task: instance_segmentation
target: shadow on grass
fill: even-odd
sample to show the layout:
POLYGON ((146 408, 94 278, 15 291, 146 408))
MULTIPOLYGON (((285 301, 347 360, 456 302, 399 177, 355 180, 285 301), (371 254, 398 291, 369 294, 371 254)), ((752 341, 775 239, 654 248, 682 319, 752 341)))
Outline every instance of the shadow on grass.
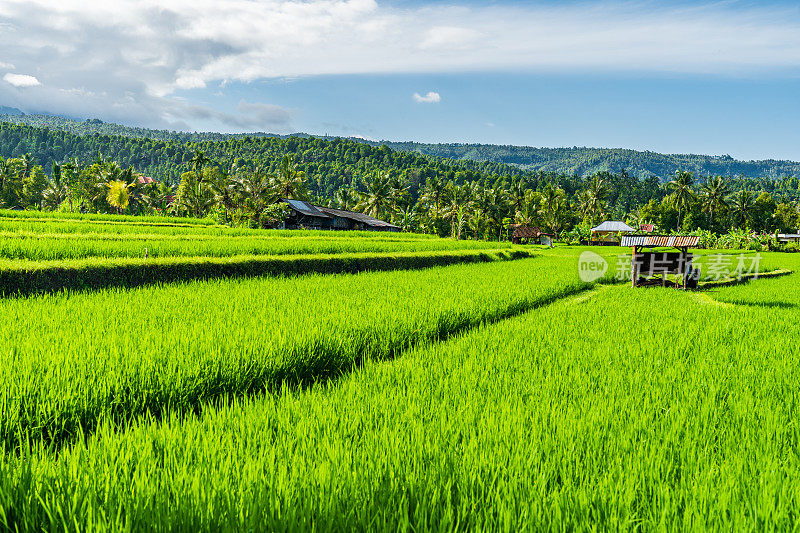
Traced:
POLYGON ((183 377, 184 387, 171 388, 128 382, 95 398, 87 398, 80 404, 42 412, 42 402, 36 393, 16 400, 17 409, 5 411, 9 415, 0 426, 0 440, 8 453, 25 454, 32 444, 41 445, 56 453, 80 439, 86 440, 93 435, 101 421, 109 422, 123 430, 129 425, 138 423, 144 416, 158 423, 166 413, 201 414, 203 406, 221 400, 245 397, 264 392, 275 393, 285 389, 303 390, 314 385, 339 380, 360 367, 367 361, 388 361, 417 346, 442 342, 475 328, 505 320, 594 288, 596 284, 575 283, 544 297, 520 300, 510 305, 479 316, 465 314, 443 315, 432 328, 425 331, 393 331, 394 343, 387 344, 385 338, 386 330, 378 328, 357 332, 358 344, 351 355, 343 354, 341 348, 323 337, 297 349, 291 361, 282 366, 272 367, 241 359, 236 366, 229 363, 231 359, 237 360, 236 353, 208 365, 195 375, 183 377))
POLYGON ((775 308, 788 309, 798 307, 795 303, 780 301, 754 301, 731 299, 719 300, 724 303, 740 306, 745 306, 769 308, 775 308))
POLYGON ((312 274, 354 274, 364 272, 415 270, 469 263, 481 263, 532 258, 537 256, 527 250, 507 249, 490 250, 467 250, 401 253, 357 253, 273 256, 202 257, 173 258, 54 261, 0 267, 0 298, 11 298, 66 291, 90 291, 117 287, 130 288, 180 282, 238 278, 298 276, 312 274))

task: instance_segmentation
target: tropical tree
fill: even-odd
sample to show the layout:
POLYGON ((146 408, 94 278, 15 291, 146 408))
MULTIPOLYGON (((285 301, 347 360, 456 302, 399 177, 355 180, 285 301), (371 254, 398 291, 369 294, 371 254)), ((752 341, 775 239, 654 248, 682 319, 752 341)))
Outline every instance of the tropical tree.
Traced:
POLYGON ((376 218, 382 218, 390 209, 393 204, 393 190, 389 172, 375 172, 370 178, 364 181, 366 192, 358 192, 359 200, 355 207, 356 210, 364 213, 376 218))
POLYGON ((404 210, 400 212, 396 220, 397 225, 401 228, 401 231, 410 232, 418 231, 420 220, 420 214, 418 204, 411 206, 407 206, 404 210))
POLYGON ((709 226, 713 223, 714 212, 719 213, 728 208, 728 204, 726 198, 729 193, 729 184, 720 176, 715 176, 708 179, 701 188, 701 206, 704 212, 708 213, 709 217, 709 226))
POLYGON ((668 183, 668 187, 673 190, 672 201, 678 211, 677 231, 679 230, 682 222, 682 213, 688 210, 695 197, 692 187, 695 181, 694 176, 692 172, 678 170, 675 174, 675 178, 668 183))
POLYGON ((262 226, 262 219, 263 215, 274 202, 274 191, 272 179, 262 168, 258 167, 253 171, 242 173, 237 180, 240 201, 239 204, 244 211, 245 216, 250 220, 252 225, 262 226))
POLYGON ((209 188, 202 183, 196 172, 193 171, 183 172, 175 197, 175 207, 177 211, 189 213, 192 217, 201 217, 205 216, 215 203, 215 199, 214 195, 209 188))
POLYGON ((109 205, 115 208, 119 214, 128 207, 130 199, 129 184, 122 180, 117 180, 107 183, 107 192, 106 199, 109 205))
POLYGON ((305 172, 299 170, 293 156, 289 155, 285 155, 282 159, 277 172, 271 179, 274 198, 276 202, 282 199, 286 199, 309 200, 309 195, 307 185, 305 172))
POLYGON ((541 215, 542 196, 539 192, 529 189, 525 192, 525 197, 521 209, 517 210, 515 214, 515 220, 517 224, 528 226, 533 226, 537 225, 541 215))
POLYGON ((456 185, 448 183, 448 198, 443 211, 443 215, 451 220, 451 236, 460 240, 466 215, 473 205, 472 193, 473 193, 472 187, 468 184, 456 185))
MULTIPOLYGON (((239 191, 239 183, 233 178, 229 172, 218 166, 206 172, 204 178, 206 186, 213 196, 217 206, 222 208, 224 219, 229 221, 231 211, 235 209, 237 204, 237 195, 239 191)), ((231 170, 235 173, 236 167, 232 166, 231 170)))
POLYGON ((357 201, 357 196, 353 190, 349 188, 343 187, 336 190, 334 197, 335 204, 338 209, 349 211, 355 208, 357 201))
POLYGON ((754 198, 752 192, 745 190, 740 190, 731 198, 730 203, 731 212, 735 224, 739 226, 744 226, 748 225, 751 218, 752 211, 754 206, 754 198))
POLYGON ((0 156, 0 204, 4 207, 16 207, 20 205, 23 195, 23 184, 20 169, 20 161, 17 159, 4 159, 0 156))
POLYGON ((584 216, 589 217, 593 223, 598 222, 606 213, 608 207, 606 201, 609 191, 608 183, 603 177, 595 175, 589 183, 586 189, 579 194, 579 202, 580 208, 584 216))
POLYGON ((541 211, 545 222, 548 228, 557 235, 564 221, 568 208, 568 204, 565 197, 565 191, 548 185, 541 197, 541 211))
POLYGON ((44 206, 53 209, 58 208, 66 199, 71 198, 71 192, 66 181, 63 176, 62 170, 62 166, 54 162, 52 168, 51 178, 48 186, 43 192, 43 202, 44 206))

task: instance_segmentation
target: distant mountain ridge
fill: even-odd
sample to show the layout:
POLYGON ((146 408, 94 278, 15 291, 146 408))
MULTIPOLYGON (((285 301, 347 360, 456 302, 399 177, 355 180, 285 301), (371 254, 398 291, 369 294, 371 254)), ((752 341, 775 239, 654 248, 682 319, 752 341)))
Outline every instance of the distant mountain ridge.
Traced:
POLYGON ((630 174, 642 177, 654 175, 664 179, 670 178, 678 169, 694 172, 698 176, 714 175, 775 178, 800 175, 800 162, 780 160, 740 161, 728 155, 718 156, 691 154, 667 154, 618 148, 591 148, 583 147, 561 148, 541 148, 507 145, 467 144, 430 144, 411 142, 386 142, 393 150, 410 151, 455 160, 493 161, 517 166, 523 169, 584 176, 600 171, 620 172, 624 170, 630 174))
MULTIPOLYGON (((457 161, 491 162, 509 165, 527 171, 553 172, 558 174, 586 176, 599 171, 625 172, 638 177, 656 176, 667 181, 678 169, 692 171, 699 177, 711 175, 778 178, 786 176, 800 176, 800 162, 784 160, 737 160, 728 155, 716 156, 693 154, 668 154, 619 148, 541 148, 507 145, 444 143, 428 143, 366 140, 362 138, 346 137, 354 141, 375 146, 385 145, 393 150, 420 154, 457 161)), ((61 130, 78 135, 110 135, 180 142, 219 141, 232 138, 255 137, 291 137, 332 139, 340 137, 310 135, 305 133, 282 135, 263 132, 232 134, 209 132, 184 132, 133 127, 104 122, 98 119, 78 120, 51 115, 25 114, 14 108, 0 107, 0 120, 15 123, 61 130)))

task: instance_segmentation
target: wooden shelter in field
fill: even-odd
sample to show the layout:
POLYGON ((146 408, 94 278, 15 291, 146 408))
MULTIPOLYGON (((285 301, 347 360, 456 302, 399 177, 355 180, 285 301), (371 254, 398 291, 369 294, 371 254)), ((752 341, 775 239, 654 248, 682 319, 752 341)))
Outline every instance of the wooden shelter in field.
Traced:
POLYGON ((776 239, 779 242, 783 243, 796 242, 800 242, 800 233, 788 233, 784 234, 777 234, 776 239))
POLYGON ((537 242, 544 245, 551 246, 555 235, 552 233, 542 231, 539 227, 534 227, 521 224, 513 224, 508 227, 513 229, 512 240, 511 238, 513 244, 528 244, 537 242))
POLYGON ((283 202, 289 207, 289 213, 284 223, 285 229, 301 229, 340 230, 383 231, 395 232, 400 231, 399 227, 362 213, 348 211, 317 206, 305 201, 284 198, 283 202))
POLYGON ((621 236, 636 232, 636 229, 620 221, 604 221, 603 223, 591 229, 591 237, 588 245, 610 245, 614 246, 619 245, 621 236))
POLYGON ((677 286, 684 289, 691 288, 696 288, 700 272, 692 266, 692 254, 688 252, 690 247, 696 247, 699 243, 700 236, 627 235, 621 238, 621 245, 633 248, 631 263, 631 278, 633 287, 651 286, 667 286, 667 275, 679 275, 679 280, 677 286), (678 251, 656 251, 656 248, 672 248, 678 251))

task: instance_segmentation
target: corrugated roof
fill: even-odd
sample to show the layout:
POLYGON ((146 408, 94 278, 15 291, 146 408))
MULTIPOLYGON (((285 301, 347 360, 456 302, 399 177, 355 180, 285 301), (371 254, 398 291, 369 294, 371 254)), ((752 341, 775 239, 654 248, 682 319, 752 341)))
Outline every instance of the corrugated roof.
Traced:
POLYGON ((637 246, 660 247, 693 247, 698 245, 700 240, 700 236, 674 236, 652 235, 636 235, 632 236, 623 236, 620 245, 630 247, 637 246))
POLYGON ((623 222, 619 221, 606 221, 596 227, 591 229, 591 231, 596 232, 635 232, 636 230, 623 222))
POLYGON ((348 211, 323 207, 318 207, 318 209, 327 214, 355 220, 373 227, 388 227, 397 228, 399 227, 362 213, 348 211))
POLYGON ((283 199, 291 208, 300 213, 309 216, 321 218, 331 218, 330 216, 322 212, 315 206, 308 202, 291 199, 283 199))
POLYGON ((553 234, 542 231, 539 227, 535 227, 527 226, 520 224, 513 224, 509 227, 514 227, 513 237, 520 238, 537 238, 541 235, 555 236, 553 234))

